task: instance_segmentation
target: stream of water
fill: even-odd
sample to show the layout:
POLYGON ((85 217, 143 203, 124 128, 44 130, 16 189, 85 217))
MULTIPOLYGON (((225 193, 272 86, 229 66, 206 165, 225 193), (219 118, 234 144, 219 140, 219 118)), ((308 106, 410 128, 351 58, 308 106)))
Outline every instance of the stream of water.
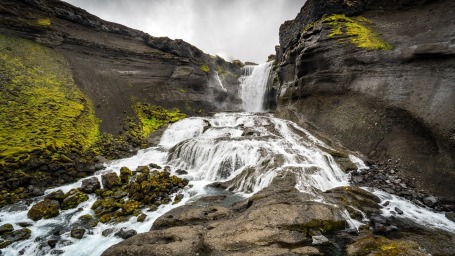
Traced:
MULTIPOLYGON (((276 118, 271 114, 249 113, 219 113, 209 117, 191 117, 171 125, 164 133, 158 146, 139 151, 135 156, 106 163, 105 168, 94 175, 100 179, 103 174, 111 172, 119 173, 122 166, 132 169, 152 163, 164 166, 170 166, 176 176, 175 170, 184 169, 188 174, 178 176, 190 179, 190 184, 182 191, 184 198, 180 203, 163 205, 155 212, 144 212, 147 216, 145 222, 138 222, 134 216, 128 222, 99 224, 88 232, 80 240, 70 237, 70 229, 80 216, 93 213, 90 207, 96 200, 94 194, 75 209, 61 211, 60 215, 54 218, 34 222, 27 218, 27 211, 32 207, 23 202, 0 209, 0 225, 11 223, 15 229, 20 229, 19 223, 29 223, 33 225, 28 228, 32 231, 30 239, 17 242, 2 250, 2 255, 51 255, 59 253, 64 255, 87 256, 99 255, 109 247, 121 241, 114 233, 124 227, 135 230, 140 233, 149 231, 154 221, 166 212, 197 198, 211 193, 206 185, 217 181, 230 181, 230 189, 243 197, 250 196, 268 185, 274 177, 283 172, 290 171, 296 173, 298 181, 296 188, 305 193, 314 194, 314 201, 324 201, 318 196, 318 192, 341 186, 349 185, 349 175, 343 172, 331 156, 324 151, 330 147, 293 122, 276 118), (57 246, 52 249, 46 244, 49 239, 58 239, 57 246), (102 232, 109 228, 115 230, 109 236, 103 236, 102 232)), ((397 206, 404 211, 403 217, 412 219, 428 226, 455 232, 455 224, 447 219, 441 214, 416 206, 405 200, 381 191, 373 190, 381 199, 391 201, 391 207, 397 206)), ((260 87, 265 86, 263 77, 269 75, 271 64, 265 64, 254 68, 248 67, 250 76, 245 78, 242 89, 242 99, 253 102, 254 96, 246 86, 260 87)), ((254 100, 254 104, 247 102, 243 103, 247 111, 260 112, 263 100, 254 100)), ((48 190, 46 195, 61 188, 64 192, 81 186, 80 182, 48 190)), ((360 168, 367 168, 359 158, 350 155, 351 160, 360 168)), ((391 214, 388 209, 383 209, 383 215, 391 214)), ((44 197, 39 197, 32 201, 37 202, 44 197)))

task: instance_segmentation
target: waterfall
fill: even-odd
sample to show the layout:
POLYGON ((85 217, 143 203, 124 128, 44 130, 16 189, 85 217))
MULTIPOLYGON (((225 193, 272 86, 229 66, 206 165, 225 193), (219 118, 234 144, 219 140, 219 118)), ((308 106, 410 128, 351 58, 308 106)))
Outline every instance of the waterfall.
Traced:
POLYGON ((272 62, 268 62, 257 66, 248 65, 243 68, 243 75, 240 79, 241 83, 240 88, 240 97, 242 100, 242 106, 244 111, 251 112, 263 112, 266 94, 267 84, 272 66, 272 62))
MULTIPOLYGON (((190 184, 182 192, 186 197, 178 204, 163 204, 155 212, 143 211, 147 216, 145 222, 139 222, 133 217, 122 223, 101 223, 87 232, 81 240, 70 237, 70 229, 76 225, 80 216, 93 213, 91 206, 97 199, 95 195, 90 195, 88 200, 79 205, 76 209, 62 210, 57 217, 33 222, 27 218, 27 211, 43 196, 0 209, 0 226, 7 223, 12 224, 15 229, 20 229, 20 223, 30 223, 31 237, 26 240, 16 242, 2 250, 2 255, 53 255, 57 253, 75 256, 97 256, 109 247, 121 241, 113 234, 125 226, 140 233, 149 231, 154 221, 163 214, 192 200, 211 193, 205 186, 214 182, 225 182, 229 189, 247 198, 270 184, 274 177, 287 172, 295 174, 297 179, 296 188, 312 197, 314 201, 323 202, 320 192, 340 186, 349 185, 347 174, 342 171, 331 155, 321 149, 330 147, 293 122, 276 118, 271 114, 233 113, 218 113, 211 117, 193 117, 184 119, 171 125, 164 133, 158 146, 139 151, 135 156, 110 162, 94 176, 100 179, 102 174, 113 172, 119 174, 121 167, 125 166, 133 170, 139 166, 143 166, 153 163, 163 166, 170 165, 173 174, 190 180, 190 184), (57 248, 49 248, 47 241, 59 238, 57 248), (107 229, 113 229, 112 233, 106 236, 101 235, 107 229), (188 174, 177 174, 177 169, 184 169, 188 174)), ((386 215, 390 213, 396 205, 404 212, 402 216, 431 227, 455 232, 455 225, 442 214, 429 211, 395 196, 379 191, 372 191, 382 199, 390 202, 390 206, 382 211, 386 215)), ((81 186, 81 181, 63 186, 47 190, 46 195, 59 189, 65 192, 81 186)), ((360 159, 350 156, 360 169, 366 168, 360 159)), ((354 223, 346 214, 348 223, 354 223)))

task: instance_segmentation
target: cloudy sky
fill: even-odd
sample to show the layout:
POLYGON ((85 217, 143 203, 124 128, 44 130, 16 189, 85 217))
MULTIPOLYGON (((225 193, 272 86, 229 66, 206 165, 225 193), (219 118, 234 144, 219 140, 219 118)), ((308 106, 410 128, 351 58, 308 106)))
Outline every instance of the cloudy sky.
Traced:
POLYGON ((153 36, 165 36, 175 39, 182 39, 196 46, 205 52, 213 55, 217 54, 229 60, 236 59, 261 63, 267 61, 267 56, 274 53, 274 46, 278 44, 278 38, 279 26, 286 20, 295 18, 306 0, 95 0, 65 0, 65 1, 82 8, 103 19, 125 25, 148 33, 153 36))

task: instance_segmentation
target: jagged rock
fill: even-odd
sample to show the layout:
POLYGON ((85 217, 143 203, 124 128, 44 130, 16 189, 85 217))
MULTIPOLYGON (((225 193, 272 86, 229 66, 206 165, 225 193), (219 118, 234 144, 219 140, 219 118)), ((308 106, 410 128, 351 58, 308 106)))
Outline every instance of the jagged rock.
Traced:
POLYGON ((66 194, 66 198, 63 201, 61 205, 61 209, 64 210, 76 208, 79 204, 89 199, 88 195, 76 189, 72 189, 66 194))
POLYGON ((93 178, 86 179, 82 181, 82 184, 80 190, 83 192, 88 194, 93 193, 98 189, 102 188, 101 187, 100 183, 97 177, 91 177, 93 178))
POLYGON ((44 199, 46 200, 37 203, 31 207, 27 214, 28 218, 29 218, 35 221, 45 218, 46 219, 54 217, 58 215, 60 206, 58 201, 54 200, 44 199))
POLYGON ((70 235, 72 237, 78 239, 82 239, 82 238, 85 233, 85 229, 72 229, 70 235))
POLYGON ((121 186, 122 184, 120 179, 116 173, 109 173, 101 176, 102 179, 102 183, 104 188, 110 189, 116 186, 121 186))
POLYGON ((156 164, 152 163, 151 162, 148 166, 153 169, 162 169, 162 167, 156 164))
POLYGON ((328 238, 322 235, 317 235, 319 236, 312 236, 312 245, 316 245, 317 246, 322 245, 326 245, 330 244, 330 241, 327 239, 328 238))
POLYGON ((115 233, 115 237, 116 236, 123 239, 127 239, 137 234, 137 231, 130 229, 132 230, 127 230, 123 228, 121 230, 115 233))

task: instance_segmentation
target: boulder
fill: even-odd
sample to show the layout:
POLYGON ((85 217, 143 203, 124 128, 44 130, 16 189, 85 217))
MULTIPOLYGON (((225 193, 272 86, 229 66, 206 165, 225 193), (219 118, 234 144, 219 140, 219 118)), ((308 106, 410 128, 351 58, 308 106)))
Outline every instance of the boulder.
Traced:
POLYGON ((88 194, 93 193, 98 189, 102 188, 101 187, 100 183, 97 177, 91 177, 93 178, 86 179, 82 181, 82 184, 80 190, 83 192, 88 194))
POLYGON ((85 229, 72 229, 70 233, 70 236, 77 239, 82 239, 84 234, 85 234, 85 229))
POLYGON ((380 236, 366 236, 358 239, 355 243, 348 245, 347 250, 347 256, 373 255, 405 255, 422 256, 429 255, 420 250, 420 246, 416 243, 411 241, 397 240, 390 240, 384 237, 380 236))
POLYGON ((76 189, 72 189, 66 194, 66 198, 63 201, 61 205, 61 209, 64 210, 76 208, 79 204, 89 199, 88 195, 76 189))
POLYGON ((62 190, 58 189, 60 190, 57 190, 53 192, 52 192, 45 197, 47 199, 51 200, 55 200, 61 202, 65 199, 65 194, 62 190))
POLYGON ((123 228, 122 229, 114 234, 115 236, 123 239, 127 239, 137 234, 137 231, 136 231, 132 229, 128 230, 123 228))
POLYGON ((14 229, 12 224, 3 224, 5 225, 1 225, 0 228, 0 235, 4 235, 3 234, 8 232, 12 232, 14 229))
POLYGON ((130 169, 126 167, 122 167, 120 170, 120 178, 122 183, 128 184, 130 178, 133 174, 131 170, 130 169))
POLYGON ((114 187, 123 185, 120 179, 116 173, 109 173, 101 176, 102 180, 103 187, 108 189, 112 189, 114 187))
POLYGON ((29 218, 35 221, 39 220, 43 218, 48 219, 56 216, 60 213, 59 212, 60 205, 58 201, 54 200, 44 199, 46 200, 37 203, 31 207, 27 214, 28 218, 29 218))

